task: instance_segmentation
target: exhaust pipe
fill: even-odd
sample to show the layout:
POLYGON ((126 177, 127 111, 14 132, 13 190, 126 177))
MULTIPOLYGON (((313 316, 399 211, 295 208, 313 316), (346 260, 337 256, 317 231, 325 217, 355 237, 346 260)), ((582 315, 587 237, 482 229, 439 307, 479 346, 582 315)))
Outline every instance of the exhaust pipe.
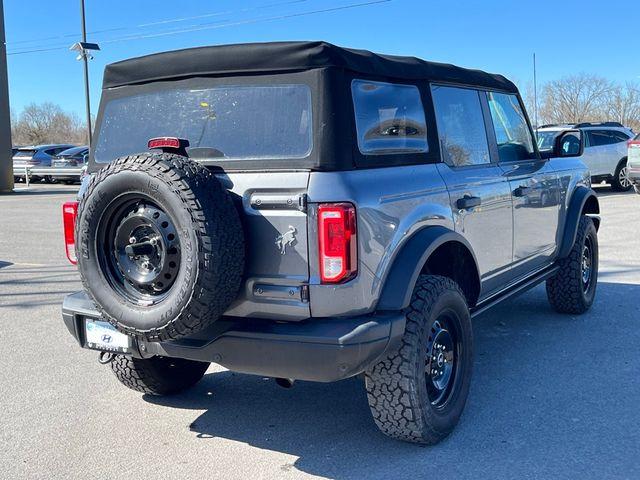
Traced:
POLYGON ((293 387, 295 381, 294 379, 282 378, 275 378, 275 383, 281 387, 287 389, 293 387))

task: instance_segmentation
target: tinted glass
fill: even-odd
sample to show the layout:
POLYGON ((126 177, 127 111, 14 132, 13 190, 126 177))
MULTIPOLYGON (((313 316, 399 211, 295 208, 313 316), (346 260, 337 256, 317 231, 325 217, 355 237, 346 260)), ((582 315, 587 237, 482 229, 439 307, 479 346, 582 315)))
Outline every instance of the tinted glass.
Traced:
POLYGON ((72 147, 74 148, 69 148, 64 150, 59 153, 60 156, 81 156, 87 153, 88 153, 88 149, 85 147, 72 147))
POLYGON ((601 146, 610 145, 618 142, 618 141, 611 131, 603 130, 590 130, 586 132, 588 133, 590 146, 601 146))
POLYGON ((530 130, 523 111, 519 103, 517 96, 513 95, 492 92, 488 92, 487 95, 499 152, 500 161, 505 162, 521 160, 527 160, 535 158, 534 144, 530 130))
POLYGON ((546 150, 553 149, 555 139, 559 132, 549 131, 545 132, 537 132, 537 145, 540 150, 546 150))
POLYGON ((261 85, 257 86, 229 86, 198 89, 170 89, 111 100, 105 107, 95 152, 95 161, 100 162, 109 162, 118 157, 147 150, 148 139, 166 136, 186 139, 190 142, 189 153, 192 158, 223 160, 302 158, 308 156, 312 149, 312 127, 311 92, 307 85, 261 85))
POLYGON ((474 90, 440 86, 432 86, 432 92, 437 122, 438 132, 444 161, 451 166, 463 166, 485 164, 490 163, 490 158, 484 120, 478 91, 474 90))
POLYGON ((36 151, 31 149, 23 150, 24 149, 20 149, 15 152, 14 157, 19 158, 28 157, 32 157, 35 153, 36 151))
POLYGON ((352 89, 359 148, 360 152, 367 155, 428 152, 427 134, 425 116, 419 90, 416 86, 393 84, 360 80, 352 80, 352 89))
POLYGON ((625 142, 629 140, 630 138, 626 133, 619 131, 612 131, 611 133, 614 138, 615 138, 616 142, 616 143, 625 142))

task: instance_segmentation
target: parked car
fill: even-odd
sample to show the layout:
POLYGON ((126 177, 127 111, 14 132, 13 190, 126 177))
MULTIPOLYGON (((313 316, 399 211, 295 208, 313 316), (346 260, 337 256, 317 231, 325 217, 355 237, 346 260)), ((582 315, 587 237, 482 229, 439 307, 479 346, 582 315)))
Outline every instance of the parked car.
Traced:
POLYGON ((628 150, 627 173, 629 181, 633 185, 636 192, 640 194, 640 133, 633 138, 633 139, 628 142, 628 150))
MULTIPOLYGON (((80 167, 82 167, 87 163, 89 148, 88 146, 80 146, 65 150, 54 156, 52 160, 52 166, 56 168, 67 168, 76 170, 80 167)), ((69 184, 76 182, 80 180, 80 175, 67 175, 56 173, 54 176, 56 180, 69 184)))
POLYGON ((95 139, 78 201, 63 206, 65 245, 69 260, 77 262, 84 290, 64 298, 62 321, 81 347, 95 350, 124 386, 154 396, 183 391, 201 380, 211 361, 240 372, 271 377, 290 387, 295 379, 329 382, 364 374, 369 406, 379 430, 395 439, 428 444, 438 443, 453 430, 465 407, 474 361, 471 319, 502 301, 545 281, 548 300, 557 311, 574 315, 586 312, 594 301, 597 283, 599 203, 589 185, 588 170, 580 160, 584 143, 579 129, 558 134, 552 149, 540 153, 517 87, 503 76, 408 57, 386 56, 315 41, 207 47, 155 54, 106 67, 95 139))
POLYGON ((635 136, 633 132, 618 122, 604 122, 598 123, 586 122, 578 124, 562 124, 546 125, 537 129, 538 148, 542 150, 550 148, 556 136, 565 129, 578 129, 583 132, 585 139, 584 153, 582 159, 589 169, 594 184, 605 182, 610 183, 612 189, 616 191, 627 191, 632 187, 627 177, 627 141, 635 136))
MULTIPOLYGON (((66 144, 49 144, 45 145, 27 146, 18 148, 13 157, 13 167, 48 167, 52 166, 52 158, 61 152, 70 148, 74 147, 74 145, 66 144)), ((43 178, 48 183, 53 183, 53 177, 49 175, 45 175, 44 177, 36 176, 31 176, 29 181, 39 181, 43 178)), ((24 178, 24 174, 19 170, 14 172, 14 176, 20 179, 24 178)))

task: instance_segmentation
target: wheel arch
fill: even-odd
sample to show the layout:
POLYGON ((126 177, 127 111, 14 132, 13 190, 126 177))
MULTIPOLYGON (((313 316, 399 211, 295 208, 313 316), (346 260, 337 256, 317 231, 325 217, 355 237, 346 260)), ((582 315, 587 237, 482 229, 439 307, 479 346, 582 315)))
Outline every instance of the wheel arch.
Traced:
POLYGON ((570 252, 576 238, 580 219, 584 215, 589 215, 593 220, 597 231, 600 225, 600 210, 598 198, 593 190, 583 186, 579 186, 574 191, 569 202, 569 205, 566 211, 566 219, 558 256, 558 258, 565 258, 570 252))
POLYGON ((444 227, 436 226, 422 229, 417 232, 406 242, 396 257, 385 279, 380 298, 377 305, 377 310, 399 310, 405 308, 409 305, 413 289, 420 274, 440 275, 450 278, 457 283, 462 290, 470 307, 476 305, 480 292, 480 277, 476 258, 470 245, 464 237, 457 233, 444 227))

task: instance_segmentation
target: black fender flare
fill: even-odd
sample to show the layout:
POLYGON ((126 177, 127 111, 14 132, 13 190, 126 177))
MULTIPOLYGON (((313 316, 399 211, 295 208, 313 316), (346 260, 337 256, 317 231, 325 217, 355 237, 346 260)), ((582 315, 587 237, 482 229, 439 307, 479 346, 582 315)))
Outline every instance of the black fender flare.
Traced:
POLYGON ((579 186, 573 191, 565 217, 566 218, 560 246, 558 253, 558 259, 565 258, 570 252, 575 242, 579 222, 583 213, 587 213, 593 218, 598 230, 600 223, 600 218, 598 214, 600 213, 599 203, 596 193, 590 188, 579 186))
MULTIPOLYGON (((377 306, 377 310, 400 310, 405 308, 409 305, 415 284, 424 266, 432 253, 447 242, 456 242, 462 244, 470 253, 475 264, 475 269, 478 273, 478 266, 476 257, 469 243, 462 235, 442 226, 424 227, 412 235, 410 239, 405 242, 400 251, 396 256, 383 283, 381 294, 377 306)), ((480 279, 478 274, 478 285, 480 279)))

